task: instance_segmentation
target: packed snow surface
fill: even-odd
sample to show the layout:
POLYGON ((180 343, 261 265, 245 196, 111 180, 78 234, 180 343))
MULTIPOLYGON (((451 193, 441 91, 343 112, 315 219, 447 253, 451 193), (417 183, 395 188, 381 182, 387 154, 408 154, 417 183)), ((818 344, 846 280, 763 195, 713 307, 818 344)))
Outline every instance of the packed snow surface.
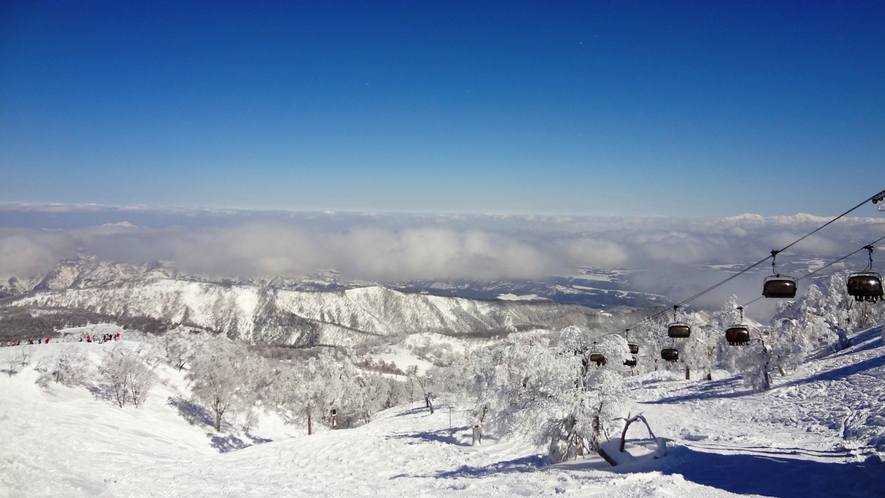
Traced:
POLYGON ((267 414, 250 433, 216 433, 198 411, 188 413, 181 402, 190 395, 183 373, 162 365, 155 370, 163 381, 152 389, 144 406, 119 408, 95 391, 50 383, 48 389, 37 386, 39 360, 69 348, 82 348, 96 364, 114 342, 103 344, 79 342, 32 346, 29 364, 11 369, 9 359, 19 353, 20 347, 0 347, 0 442, 0 496, 76 497, 81 496, 475 496, 658 496, 709 497, 745 495, 798 497, 821 496, 885 496, 885 413, 885 349, 879 327, 856 334, 851 348, 814 359, 786 377, 775 376, 772 391, 751 393, 739 379, 714 371, 714 381, 685 380, 681 370, 655 372, 628 379, 636 400, 633 414, 643 412, 656 436, 667 440, 666 456, 655 460, 648 456, 649 434, 639 423, 630 426, 628 449, 638 458, 614 468, 595 456, 555 465, 549 464, 542 451, 521 440, 488 438, 474 447, 461 408, 438 407, 433 415, 420 403, 393 408, 376 415, 371 422, 355 429, 323 431, 307 436, 303 427, 283 425, 276 417, 267 414))

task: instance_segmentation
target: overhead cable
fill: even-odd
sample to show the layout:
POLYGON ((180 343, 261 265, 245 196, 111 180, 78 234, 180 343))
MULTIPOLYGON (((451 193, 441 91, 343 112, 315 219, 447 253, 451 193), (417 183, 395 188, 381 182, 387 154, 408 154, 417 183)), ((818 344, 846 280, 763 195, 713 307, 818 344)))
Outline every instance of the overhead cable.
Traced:
MULTIPOLYGON (((807 234, 778 250, 772 250, 770 255, 744 268, 738 272, 723 280, 680 302, 673 307, 677 308, 682 307, 697 299, 758 266, 768 260, 774 258, 778 254, 788 249, 859 208, 868 202, 872 202, 877 204, 885 199, 885 190, 884 190, 868 198, 807 234)), ((627 328, 632 328, 647 320, 652 319, 666 312, 668 310, 663 310, 649 316, 627 328)))

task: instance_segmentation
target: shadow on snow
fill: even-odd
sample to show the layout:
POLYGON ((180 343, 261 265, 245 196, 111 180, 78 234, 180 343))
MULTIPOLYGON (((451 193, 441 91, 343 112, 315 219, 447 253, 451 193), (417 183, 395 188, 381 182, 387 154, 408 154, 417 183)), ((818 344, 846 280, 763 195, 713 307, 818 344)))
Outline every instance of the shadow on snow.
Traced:
POLYGON ((666 474, 681 474, 686 480, 738 494, 755 494, 788 498, 803 498, 811 496, 885 497, 885 465, 877 460, 870 460, 866 463, 829 463, 810 460, 785 458, 782 454, 760 455, 736 454, 728 455, 702 452, 686 447, 671 447, 666 458, 677 465, 665 464, 661 471, 666 474))
MULTIPOLYGON (((703 382, 696 391, 685 395, 662 398, 658 400, 639 402, 643 404, 665 404, 678 403, 687 401, 717 398, 733 398, 756 394, 752 389, 737 389, 742 382, 739 375, 722 380, 703 382)), ((818 373, 802 379, 779 383, 771 388, 772 390, 819 381, 839 380, 855 374, 885 366, 885 354, 852 364, 818 373)), ((878 343, 883 327, 874 327, 850 338, 851 343, 856 345, 837 352, 822 356, 821 358, 836 358, 840 356, 874 349, 882 346, 878 343)))
POLYGON ((460 446, 470 446, 470 444, 460 441, 456 435, 460 431, 467 431, 470 429, 466 426, 434 431, 427 431, 411 433, 406 433, 389 436, 386 439, 415 439, 416 441, 408 444, 415 444, 421 442, 437 442, 460 446))
POLYGON ((685 395, 663 398, 653 401, 641 401, 640 404, 664 404, 679 403, 687 401, 720 398, 735 398, 754 394, 754 390, 746 389, 738 390, 736 387, 742 384, 742 380, 738 377, 730 377, 726 379, 711 381, 697 381, 697 391, 685 395))
MULTIPOLYGON (((423 406, 419 407, 413 408, 402 412, 395 415, 395 417, 404 417, 418 414, 424 412, 430 415, 430 408, 423 406)), ((439 410, 438 406, 436 409, 439 410)))
POLYGON ((860 362, 831 370, 821 372, 799 380, 788 382, 778 386, 776 388, 805 384, 820 381, 828 381, 839 380, 855 374, 885 366, 885 355, 877 357, 871 358, 860 362))
POLYGON ((267 439, 256 437, 246 434, 246 437, 252 442, 247 442, 233 435, 228 435, 224 436, 217 434, 207 433, 207 437, 211 440, 210 445, 221 453, 226 453, 246 448, 258 444, 260 444, 273 441, 271 439, 267 439))
MULTIPOLYGON (((451 471, 440 472, 429 477, 438 478, 482 478, 494 475, 517 472, 524 473, 534 472, 546 466, 550 463, 547 457, 539 455, 528 456, 478 467, 465 465, 451 471)), ((391 479, 418 477, 405 474, 401 474, 392 477, 391 479)))

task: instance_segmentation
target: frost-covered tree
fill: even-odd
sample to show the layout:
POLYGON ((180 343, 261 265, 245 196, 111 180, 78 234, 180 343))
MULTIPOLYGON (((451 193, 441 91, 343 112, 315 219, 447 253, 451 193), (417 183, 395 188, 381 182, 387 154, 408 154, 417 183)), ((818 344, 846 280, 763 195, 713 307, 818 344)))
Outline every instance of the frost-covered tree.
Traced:
POLYGON ((88 355, 82 349, 74 347, 66 347, 56 354, 42 359, 35 368, 43 373, 36 382, 44 387, 52 381, 69 387, 82 386, 89 384, 91 375, 88 355))
POLYGON ((143 362, 135 363, 133 368, 130 372, 127 379, 127 389, 131 400, 136 408, 144 403, 151 388, 157 383, 158 379, 154 371, 143 362))
POLYGON ((686 379, 689 379, 689 369, 701 370, 704 378, 711 379, 714 367, 718 365, 730 346, 725 339, 725 332, 728 328, 738 324, 743 324, 752 329, 746 322, 738 305, 736 296, 731 296, 726 302, 721 309, 709 315, 691 314, 692 332, 690 337, 684 340, 680 353, 686 369, 686 379))
POLYGON ((21 361, 18 356, 19 352, 14 353, 16 354, 8 354, 6 358, 7 370, 8 375, 11 377, 16 374, 19 365, 21 361))
POLYGON ((163 350, 164 356, 170 365, 181 371, 193 355, 195 351, 195 341, 199 341, 203 334, 194 334, 184 327, 179 327, 165 333, 160 340, 160 346, 163 350))
POLYGON ((19 358, 21 366, 27 366, 30 362, 33 350, 33 347, 28 345, 21 345, 20 347, 19 354, 16 356, 19 358))
POLYGON ((626 340, 618 334, 600 338, 594 346, 586 334, 575 328, 567 328, 561 332, 559 339, 554 345, 544 336, 531 334, 511 334, 504 343, 477 357, 482 364, 477 366, 473 386, 477 389, 476 418, 487 417, 489 428, 504 436, 529 437, 537 444, 547 446, 553 460, 563 460, 588 451, 600 451, 599 444, 608 434, 627 399, 621 383, 622 375, 616 368, 628 355, 626 340), (592 353, 606 355, 606 366, 589 360, 592 353))
MULTIPOLYGON (((481 363, 475 360, 476 355, 483 355, 484 349, 467 355, 453 356, 450 363, 445 366, 434 366, 428 369, 426 373, 427 377, 433 380, 433 390, 439 403, 452 407, 471 403, 476 390, 471 387, 475 378, 473 370, 474 366, 481 363)), ((470 420, 471 425, 481 425, 483 421, 481 416, 478 421, 470 420)))
POLYGON ((409 392, 409 382, 396 379, 388 379, 389 384, 388 395, 387 399, 384 405, 385 409, 400 405, 410 401, 409 392))
POLYGON ((306 423, 307 434, 312 436, 316 422, 330 425, 339 420, 339 416, 345 418, 348 410, 360 403, 352 403, 352 397, 356 389, 351 383, 355 383, 356 371, 350 358, 343 353, 324 348, 318 354, 296 364, 281 365, 274 386, 274 400, 277 410, 287 423, 306 423), (331 414, 335 410, 335 419, 331 414))
POLYGON ((772 320, 773 332, 778 341, 790 341, 794 346, 788 350, 777 351, 778 356, 783 357, 785 363, 790 363, 789 355, 795 355, 791 363, 801 361, 808 352, 824 347, 833 350, 841 349, 848 344, 847 332, 839 326, 838 302, 822 292, 818 286, 811 284, 800 299, 779 304, 775 315, 772 320))
POLYGON ((208 408, 214 416, 214 429, 220 432, 225 414, 234 413, 247 407, 253 399, 253 393, 248 392, 247 385, 240 370, 248 353, 245 347, 220 335, 204 337, 202 350, 192 359, 192 367, 185 376, 190 382, 194 398, 208 408))
POLYGON ((108 387, 115 402, 121 409, 128 400, 137 407, 143 404, 149 391, 157 381, 156 375, 151 368, 146 365, 138 350, 133 350, 118 344, 108 351, 98 369, 104 384, 108 387))
POLYGON ((770 336, 770 329, 764 327, 754 328, 751 334, 751 340, 747 345, 731 348, 726 352, 724 360, 725 366, 730 372, 740 374, 744 380, 748 384, 757 392, 765 391, 771 388, 771 379, 770 372, 774 366, 774 358, 773 349, 768 340, 770 336))
POLYGON ((435 395, 433 388, 432 375, 419 375, 418 373, 417 366, 413 365, 407 369, 407 373, 408 377, 413 384, 417 386, 425 402, 425 406, 430 410, 430 414, 434 414, 434 407, 433 402, 435 395))
POLYGON ((638 374, 669 368, 660 358, 660 353, 663 348, 678 346, 675 341, 667 337, 667 327, 673 320, 672 314, 668 314, 659 312, 644 320, 632 328, 629 333, 630 341, 639 344, 639 353, 637 357, 637 366, 633 368, 638 374))
POLYGON ((103 382, 109 391, 115 403, 121 408, 125 405, 126 399, 126 370, 131 362, 129 356, 124 353, 120 347, 114 347, 112 350, 108 351, 99 367, 99 373, 103 382))
POLYGON ((365 423, 370 422, 372 415, 383 409, 385 403, 389 395, 390 385, 384 378, 379 375, 372 373, 365 372, 354 375, 353 380, 353 392, 352 396, 351 409, 360 422, 365 423))

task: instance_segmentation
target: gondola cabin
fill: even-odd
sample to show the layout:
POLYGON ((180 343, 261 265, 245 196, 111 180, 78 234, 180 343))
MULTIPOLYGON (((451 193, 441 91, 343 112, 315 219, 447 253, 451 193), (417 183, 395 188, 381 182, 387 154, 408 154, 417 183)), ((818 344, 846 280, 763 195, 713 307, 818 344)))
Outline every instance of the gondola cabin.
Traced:
POLYGON ((639 345, 634 343, 630 343, 629 345, 628 343, 629 352, 634 355, 639 353, 639 345))
POLYGON ((590 361, 596 363, 598 367, 603 366, 607 363, 606 362, 605 356, 599 353, 592 353, 589 358, 590 361))
POLYGON ((678 350, 671 348, 666 348, 661 350, 661 358, 666 361, 671 362, 675 362, 679 360, 679 355, 678 350))
POLYGON ((765 278, 763 289, 763 296, 767 298, 784 298, 791 299, 795 297, 797 290, 797 281, 794 277, 783 275, 773 275, 765 278))
POLYGON ((687 324, 679 323, 671 323, 668 328, 668 337, 673 338, 688 338, 691 332, 690 328, 687 324))
POLYGON ((848 294, 853 297, 859 302, 876 302, 884 298, 881 277, 877 272, 869 271, 853 272, 849 277, 847 283, 848 294))
POLYGON ((744 325, 735 325, 728 328, 725 333, 725 337, 728 343, 733 346, 739 346, 744 345, 750 342, 750 335, 749 328, 744 325))
POLYGON ((637 365, 637 360, 634 356, 632 358, 624 360, 624 364, 625 366, 634 367, 637 365))

